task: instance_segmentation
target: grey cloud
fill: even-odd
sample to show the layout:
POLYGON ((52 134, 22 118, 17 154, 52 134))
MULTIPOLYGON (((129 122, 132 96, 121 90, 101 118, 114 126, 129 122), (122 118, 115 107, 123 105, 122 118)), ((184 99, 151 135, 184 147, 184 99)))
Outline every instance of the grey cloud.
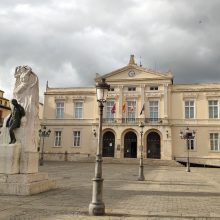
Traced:
POLYGON ((9 95, 13 82, 13 72, 16 65, 29 64, 40 77, 41 97, 47 80, 49 80, 49 85, 58 87, 67 86, 93 85, 96 72, 103 74, 126 65, 130 54, 135 54, 138 63, 141 55, 143 65, 148 68, 164 71, 171 69, 174 73, 176 83, 206 82, 219 81, 219 49, 220 17, 219 12, 220 4, 218 0, 207 1, 203 0, 181 1, 175 0, 150 0, 146 1, 136 0, 123 0, 119 1, 107 0, 86 0, 78 1, 56 0, 42 1, 18 0, 12 1, 1 0, 0 7, 0 35, 0 89, 5 90, 9 95))

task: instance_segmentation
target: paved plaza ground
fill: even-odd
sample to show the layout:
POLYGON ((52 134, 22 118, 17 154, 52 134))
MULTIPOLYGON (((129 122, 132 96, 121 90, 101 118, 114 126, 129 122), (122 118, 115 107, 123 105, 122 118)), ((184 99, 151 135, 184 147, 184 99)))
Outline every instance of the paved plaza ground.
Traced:
POLYGON ((132 164, 103 164, 104 189, 103 198, 106 208, 106 215, 101 217, 88 216, 88 209, 92 193, 92 179, 94 175, 94 163, 58 162, 47 162, 39 168, 41 172, 48 172, 51 179, 57 179, 57 188, 51 191, 32 196, 0 196, 0 219, 3 220, 22 220, 30 219, 55 220, 86 219, 90 220, 109 219, 113 220, 126 219, 132 220, 137 219, 143 220, 164 219, 220 219, 220 168, 192 168, 190 173, 185 172, 185 167, 151 166, 145 166, 144 170, 146 181, 141 182, 136 180, 138 176, 138 165, 132 164))

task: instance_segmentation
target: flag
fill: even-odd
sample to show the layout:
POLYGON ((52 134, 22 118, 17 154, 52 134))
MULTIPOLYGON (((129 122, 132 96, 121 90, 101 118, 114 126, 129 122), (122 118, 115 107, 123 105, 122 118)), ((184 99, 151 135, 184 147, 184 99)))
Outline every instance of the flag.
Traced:
POLYGON ((114 102, 114 104, 112 107, 111 112, 113 115, 116 111, 116 104, 114 102))
POLYGON ((140 113, 141 116, 143 113, 145 108, 143 103, 143 105, 140 113))
POLYGON ((126 103, 124 103, 122 107, 122 112, 125 113, 126 111, 126 103))

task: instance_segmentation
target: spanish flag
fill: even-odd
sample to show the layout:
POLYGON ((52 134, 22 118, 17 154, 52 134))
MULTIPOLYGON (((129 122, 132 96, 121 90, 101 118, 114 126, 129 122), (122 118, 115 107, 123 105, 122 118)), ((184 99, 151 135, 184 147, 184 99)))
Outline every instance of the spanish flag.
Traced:
POLYGON ((125 113, 126 111, 126 103, 124 103, 122 107, 122 112, 125 113))
POLYGON ((111 112, 113 115, 116 111, 116 104, 114 102, 114 104, 112 107, 111 112))
POLYGON ((143 106, 141 110, 140 115, 142 115, 144 111, 145 107, 143 103, 143 106))

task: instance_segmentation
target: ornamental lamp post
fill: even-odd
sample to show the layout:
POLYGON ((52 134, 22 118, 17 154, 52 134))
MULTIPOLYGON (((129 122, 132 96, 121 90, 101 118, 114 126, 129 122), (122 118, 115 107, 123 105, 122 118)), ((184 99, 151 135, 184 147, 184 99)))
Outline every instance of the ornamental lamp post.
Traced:
POLYGON ((138 181, 143 181, 145 180, 144 173, 143 157, 143 144, 142 140, 143 134, 144 124, 142 121, 141 124, 139 126, 141 130, 140 129, 141 139, 141 154, 140 161, 139 172, 138 181))
POLYGON ((89 214, 94 216, 103 215, 105 214, 105 205, 103 201, 102 200, 103 184, 102 171, 102 129, 103 111, 103 107, 104 107, 103 103, 105 103, 107 98, 107 94, 111 86, 106 83, 104 78, 102 78, 100 83, 96 84, 97 101, 99 104, 99 111, 100 109, 99 116, 99 131, 98 135, 99 135, 98 139, 98 143, 96 156, 95 171, 95 177, 92 179, 93 181, 92 202, 89 205, 89 214))
POLYGON ((44 162, 44 138, 49 137, 49 136, 51 132, 50 128, 48 131, 47 128, 45 125, 37 132, 39 132, 40 142, 41 144, 41 138, 43 139, 42 144, 41 152, 40 157, 40 166, 42 166, 44 162))
POLYGON ((186 140, 187 152, 187 159, 186 172, 191 172, 190 167, 190 163, 189 154, 190 146, 189 141, 195 138, 195 133, 196 133, 193 129, 192 131, 187 127, 185 131, 180 131, 180 138, 186 140))

